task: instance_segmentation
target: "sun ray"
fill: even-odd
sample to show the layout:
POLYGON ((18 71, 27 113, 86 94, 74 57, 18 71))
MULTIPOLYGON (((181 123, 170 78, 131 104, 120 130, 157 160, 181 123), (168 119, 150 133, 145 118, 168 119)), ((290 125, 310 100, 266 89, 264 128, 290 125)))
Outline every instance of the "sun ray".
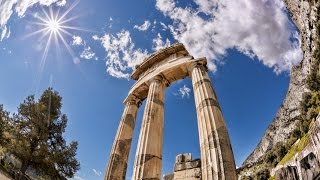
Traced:
POLYGON ((72 57, 73 58, 77 57, 75 56, 73 51, 70 47, 69 44, 68 44, 60 33, 57 33, 63 43, 72 57))
POLYGON ((48 37, 48 42, 46 44, 44 52, 40 63, 40 67, 41 71, 43 71, 45 63, 46 63, 46 61, 49 49, 51 40, 52 38, 53 32, 50 32, 49 39, 48 37))
POLYGON ((72 34, 67 31, 63 29, 61 29, 61 32, 66 34, 71 37, 74 36, 72 34))
POLYGON ((45 29, 41 29, 36 31, 29 34, 28 34, 22 38, 23 40, 32 36, 42 33, 49 30, 47 29, 49 28, 43 28, 45 29))
MULTIPOLYGON (((55 19, 58 20, 60 12, 60 8, 59 7, 56 13, 55 19)), ((63 24, 63 22, 60 23, 63 24)))
MULTIPOLYGON (((43 19, 44 21, 45 22, 51 19, 52 17, 49 16, 47 12, 47 10, 46 12, 44 8, 42 8, 42 11, 46 18, 47 19, 44 19, 42 18, 43 19)), ((40 19, 41 17, 39 16, 40 19)))
POLYGON ((79 16, 73 16, 73 17, 63 20, 60 21, 61 23, 62 24, 72 21, 79 18, 79 16))
POLYGON ((73 9, 74 8, 77 6, 80 1, 78 0, 76 1, 71 5, 69 9, 66 10, 63 14, 58 20, 59 21, 60 21, 66 17, 73 9))
POLYGON ((65 29, 75 30, 87 32, 98 32, 96 31, 90 30, 77 27, 69 26, 61 25, 62 28, 65 29))

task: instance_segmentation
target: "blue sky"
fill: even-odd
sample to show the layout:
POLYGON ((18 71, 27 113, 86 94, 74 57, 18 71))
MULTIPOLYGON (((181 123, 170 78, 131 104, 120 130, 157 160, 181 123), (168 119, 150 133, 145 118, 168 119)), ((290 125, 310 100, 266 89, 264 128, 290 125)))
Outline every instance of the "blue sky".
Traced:
MULTIPOLYGON (((290 78, 290 68, 301 61, 302 55, 299 45, 298 32, 288 17, 283 2, 279 1, 242 0, 234 2, 227 0, 223 2, 204 0, 185 1, 161 0, 152 1, 146 0, 129 1, 119 0, 92 0, 88 1, 40 0, 31 1, 0 0, 0 103, 13 113, 27 95, 34 94, 38 97, 47 86, 52 86, 63 96, 63 112, 69 116, 69 122, 65 136, 68 141, 76 140, 80 143, 77 156, 82 165, 74 179, 96 180, 102 179, 113 141, 123 109, 122 102, 134 82, 128 78, 135 65, 139 63, 149 54, 158 49, 177 42, 182 42, 193 56, 198 57, 206 56, 209 62, 209 73, 217 93, 228 128, 237 165, 239 166, 255 147, 280 106, 285 96, 290 78), (69 21, 60 26, 67 34, 58 29, 66 43, 66 46, 60 38, 56 47, 54 40, 48 41, 49 37, 45 32, 31 34, 54 24, 38 25, 46 19, 45 12, 50 15, 50 8, 55 15, 59 10, 61 15, 71 9, 63 19, 69 21), (46 45, 49 41, 49 45, 46 52, 46 45)), ((190 79, 184 79, 167 88, 165 99, 165 122, 163 156, 163 173, 172 172, 176 154, 191 152, 195 158, 200 158, 198 136, 193 93, 190 79)), ((130 180, 144 106, 139 109, 127 176, 130 180)))

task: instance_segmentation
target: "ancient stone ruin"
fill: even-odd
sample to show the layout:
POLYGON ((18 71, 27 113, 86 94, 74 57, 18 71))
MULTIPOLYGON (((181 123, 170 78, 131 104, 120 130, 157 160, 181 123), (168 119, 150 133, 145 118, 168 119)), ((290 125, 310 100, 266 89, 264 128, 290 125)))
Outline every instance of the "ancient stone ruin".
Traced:
POLYGON ((174 172, 170 174, 164 175, 163 179, 166 180, 182 179, 193 180, 200 180, 201 178, 201 160, 199 159, 194 159, 193 161, 191 154, 189 153, 185 153, 187 154, 181 154, 177 155, 174 167, 174 172))
POLYGON ((320 156, 320 114, 317 119, 311 127, 309 133, 310 133, 309 138, 309 143, 302 151, 295 154, 293 158, 292 158, 286 163, 282 166, 276 167, 275 172, 275 179, 278 180, 315 180, 320 180, 320 162, 319 164, 320 156))
MULTIPOLYGON (((132 180, 161 180, 162 158, 163 132, 164 114, 164 96, 165 90, 171 83, 189 76, 192 80, 197 114, 201 159, 201 179, 206 180, 237 180, 235 163, 227 130, 217 98, 208 75, 206 64, 207 64, 206 58, 195 59, 188 53, 183 44, 178 43, 170 47, 160 50, 144 60, 141 64, 137 66, 131 77, 136 82, 129 92, 127 97, 124 101, 125 107, 111 152, 104 180, 124 180, 126 175, 127 165, 136 118, 137 110, 145 98, 146 102, 135 159, 134 170, 132 180)), ((176 168, 180 168, 180 164, 176 164, 176 168)))

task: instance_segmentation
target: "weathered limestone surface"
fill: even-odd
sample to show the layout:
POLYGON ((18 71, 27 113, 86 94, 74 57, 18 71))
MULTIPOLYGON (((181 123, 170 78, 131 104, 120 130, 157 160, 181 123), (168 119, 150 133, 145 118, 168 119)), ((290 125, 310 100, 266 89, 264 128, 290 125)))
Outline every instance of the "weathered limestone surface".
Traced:
POLYGON ((320 167, 319 162, 314 153, 310 153, 309 155, 304 158, 300 161, 301 173, 301 178, 302 176, 304 180, 314 180, 317 176, 320 180, 320 167))
POLYGON ((275 179, 278 180, 288 180, 286 179, 295 180, 299 180, 298 174, 297 171, 297 167, 293 166, 287 166, 289 167, 285 167, 278 170, 275 174, 275 179))
POLYGON ((190 153, 185 153, 187 154, 180 154, 176 156, 176 161, 174 167, 174 172, 182 171, 185 170, 189 169, 200 168, 201 166, 201 161, 199 160, 192 160, 192 157, 190 153))
POLYGON ((190 67, 189 71, 192 79, 195 101, 197 112, 198 125, 199 133, 199 137, 201 156, 202 180, 211 180, 215 179, 224 180, 233 180, 237 179, 235 164, 234 158, 229 137, 223 117, 220 108, 216 95, 211 84, 211 82, 207 72, 206 66, 200 63, 193 63, 190 67))
POLYGON ((163 76, 157 76, 151 80, 148 96, 143 118, 142 127, 140 134, 137 150, 133 176, 133 179, 139 180, 141 179, 160 180, 161 176, 162 162, 161 164, 162 158, 163 130, 164 122, 164 100, 165 82, 163 76))
POLYGON ((176 161, 174 167, 174 173, 170 174, 164 176, 164 180, 200 180, 201 178, 201 163, 200 159, 198 159, 192 160, 192 157, 190 153, 185 153, 187 154, 181 154, 176 156, 176 161))
POLYGON ((137 110, 140 105, 141 101, 134 96, 130 96, 125 104, 125 107, 117 133, 115 139, 111 152, 107 169, 106 174, 104 179, 121 180, 125 179, 127 167, 127 163, 130 150, 135 123, 136 118, 137 110))
POLYGON ((301 48, 304 54, 303 59, 300 64, 292 68, 290 82, 287 94, 281 106, 274 119, 267 129, 263 137, 260 142, 243 164, 243 166, 250 166, 258 161, 261 156, 265 154, 267 150, 271 149, 275 146, 277 142, 282 142, 286 140, 294 128, 297 121, 296 117, 300 114, 299 109, 300 102, 302 99, 302 94, 308 90, 306 87, 306 79, 310 71, 311 62, 313 53, 316 48, 316 40, 319 38, 316 33, 316 24, 319 20, 317 13, 317 9, 315 1, 311 0, 284 0, 292 19, 297 26, 300 32, 301 42, 301 48))

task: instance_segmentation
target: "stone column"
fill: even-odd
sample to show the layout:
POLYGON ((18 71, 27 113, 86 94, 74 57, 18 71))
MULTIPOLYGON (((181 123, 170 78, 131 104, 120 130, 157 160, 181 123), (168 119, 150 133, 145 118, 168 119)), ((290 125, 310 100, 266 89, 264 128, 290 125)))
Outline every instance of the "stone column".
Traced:
POLYGON ((206 65, 199 62, 192 62, 189 67, 189 75, 192 79, 197 114, 199 137, 201 156, 202 180, 235 180, 237 179, 235 163, 230 141, 224 120, 215 92, 213 88, 209 77, 207 71, 206 65))
POLYGON ((152 79, 150 83, 148 95, 145 107, 141 129, 137 149, 133 175, 132 180, 160 180, 161 176, 162 162, 162 151, 163 137, 164 115, 164 93, 166 85, 163 77, 158 75, 152 79))
POLYGON ((114 142, 111 152, 104 180, 124 180, 126 175, 127 165, 132 139, 136 118, 137 111, 140 105, 141 105, 141 101, 132 95, 125 101, 125 107, 118 129, 114 142))

